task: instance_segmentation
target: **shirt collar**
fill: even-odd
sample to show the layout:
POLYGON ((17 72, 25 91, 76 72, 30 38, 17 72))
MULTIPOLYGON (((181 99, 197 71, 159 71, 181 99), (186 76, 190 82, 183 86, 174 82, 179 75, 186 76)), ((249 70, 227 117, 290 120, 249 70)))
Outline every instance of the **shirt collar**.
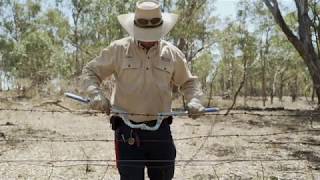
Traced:
MULTIPOLYGON (((136 45, 140 48, 144 50, 148 50, 146 48, 142 46, 141 42, 137 40, 134 40, 135 45, 136 45)), ((149 50, 156 48, 159 46, 159 42, 161 41, 157 41, 154 46, 152 46, 149 50)))

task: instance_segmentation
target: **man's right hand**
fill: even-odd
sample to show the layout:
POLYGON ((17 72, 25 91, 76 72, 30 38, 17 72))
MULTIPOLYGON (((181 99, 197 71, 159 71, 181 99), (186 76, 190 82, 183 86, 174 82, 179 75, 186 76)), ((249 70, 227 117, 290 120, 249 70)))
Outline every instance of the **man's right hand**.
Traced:
POLYGON ((109 116, 111 107, 110 102, 103 94, 99 89, 95 88, 94 89, 89 87, 88 90, 88 92, 90 100, 89 105, 92 109, 101 111, 106 112, 109 116))

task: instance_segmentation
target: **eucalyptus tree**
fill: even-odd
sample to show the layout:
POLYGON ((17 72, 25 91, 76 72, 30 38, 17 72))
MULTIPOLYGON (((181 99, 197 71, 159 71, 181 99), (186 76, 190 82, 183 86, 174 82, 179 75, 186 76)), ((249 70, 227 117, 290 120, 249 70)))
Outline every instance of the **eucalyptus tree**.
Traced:
POLYGON ((3 64, 6 70, 14 72, 17 75, 23 77, 29 76, 32 77, 36 76, 37 72, 34 68, 42 67, 46 64, 41 57, 36 54, 45 53, 48 49, 47 45, 49 45, 45 33, 38 31, 39 25, 39 19, 40 15, 41 7, 40 3, 36 1, 27 1, 26 3, 22 3, 15 1, 5 1, 2 5, 2 9, 5 13, 2 14, 1 22, 2 36, 3 34, 2 40, 5 44, 9 45, 6 50, 8 52, 2 53, 6 56, 3 59, 3 64), (45 50, 40 52, 36 50, 45 50), (34 40, 37 38, 39 41, 34 40))
POLYGON ((15 65, 21 61, 23 57, 24 53, 24 48, 20 44, 21 40, 25 37, 27 33, 30 29, 29 27, 33 25, 27 16, 26 11, 22 4, 15 1, 2 1, 1 3, 0 10, 1 14, 0 15, 0 21, 1 25, 0 28, 1 40, 0 46, 1 46, 0 50, 2 55, 2 61, 1 66, 4 71, 14 71, 15 65))
POLYGON ((85 63, 95 57, 101 50, 103 48, 109 45, 112 41, 120 38, 125 35, 125 31, 121 27, 117 20, 117 15, 125 13, 132 12, 135 6, 135 2, 138 0, 127 0, 123 1, 117 0, 101 0, 97 1, 89 0, 73 0, 61 1, 61 0, 56 2, 61 10, 65 7, 69 7, 71 10, 71 15, 72 19, 70 23, 71 31, 68 40, 69 44, 73 47, 72 51, 74 55, 74 74, 79 75, 85 63))
MULTIPOLYGON (((320 55, 320 1, 318 0, 311 0, 310 2, 309 0, 310 6, 311 13, 310 11, 310 13, 312 17, 312 29, 314 36, 313 40, 316 47, 316 51, 319 57, 320 55)), ((315 87, 313 87, 312 90, 312 101, 314 101, 315 89, 315 87)), ((318 101, 319 103, 319 100, 318 101)))
POLYGON ((113 41, 122 38, 127 34, 118 22, 117 17, 118 15, 134 11, 135 3, 138 0, 128 0, 124 1, 116 0, 101 0, 99 1, 95 1, 90 4, 91 7, 87 14, 84 18, 84 23, 83 28, 85 31, 86 36, 83 36, 86 40, 83 48, 92 54, 96 54, 103 48, 109 45, 113 41))
POLYGON ((270 75, 269 79, 270 83, 270 100, 273 104, 273 98, 276 94, 281 102, 284 94, 290 94, 287 92, 285 90, 291 82, 295 81, 295 76, 302 73, 301 65, 298 66, 300 60, 299 56, 292 46, 292 44, 287 41, 283 34, 278 31, 276 31, 274 35, 269 42, 271 43, 270 50, 269 60, 267 64, 270 70, 270 75))
POLYGON ((68 42, 67 40, 70 34, 70 26, 69 22, 68 17, 64 15, 62 11, 57 8, 51 7, 45 11, 41 17, 39 21, 41 27, 40 29, 44 32, 46 32, 49 37, 52 44, 52 51, 50 59, 50 63, 52 67, 50 70, 54 75, 52 76, 56 76, 69 77, 72 73, 72 66, 71 68, 72 63, 70 63, 70 58, 68 57, 68 53, 67 46, 68 42))
POLYGON ((236 60, 236 57, 235 50, 238 43, 237 37, 235 35, 237 31, 238 27, 235 21, 229 21, 224 29, 217 33, 218 51, 220 55, 220 59, 219 68, 220 70, 218 76, 217 74, 217 79, 219 79, 219 88, 221 89, 221 93, 226 97, 230 97, 232 92, 233 94, 235 90, 235 82, 239 80, 235 78, 238 77, 239 66, 236 60))
POLYGON ((34 84, 31 86, 43 83, 49 79, 61 75, 67 75, 69 71, 70 66, 68 62, 65 47, 66 43, 65 40, 69 33, 70 29, 68 18, 63 15, 61 11, 53 7, 49 7, 44 9, 42 0, 29 0, 27 1, 4 1, 1 7, 5 13, 1 14, 0 20, 1 24, 0 37, 1 46, 5 47, 0 50, 4 57, 2 62, 2 66, 6 71, 11 72, 18 78, 28 78, 32 80, 34 84))
POLYGON ((192 64, 192 60, 201 52, 211 47, 211 45, 215 42, 214 39, 213 32, 215 32, 214 26, 217 20, 212 14, 214 7, 214 1, 202 0, 178 0, 174 1, 166 1, 166 7, 170 3, 172 7, 172 11, 176 12, 179 16, 178 22, 168 38, 173 41, 175 45, 185 53, 186 59, 191 65, 191 72, 193 69, 192 64))
POLYGON ((320 51, 320 1, 318 0, 310 0, 309 2, 311 18, 312 21, 311 26, 313 28, 311 28, 313 35, 313 41, 315 45, 316 51, 319 57, 320 51))
MULTIPOLYGON (((254 29, 254 33, 258 40, 259 38, 259 43, 257 51, 258 51, 259 57, 258 59, 260 63, 260 66, 258 70, 258 77, 261 77, 261 80, 262 81, 258 80, 259 84, 261 82, 261 88, 262 102, 263 106, 267 105, 266 104, 267 96, 267 89, 271 89, 270 88, 267 87, 267 83, 268 75, 272 75, 272 73, 267 74, 273 70, 274 69, 268 67, 269 53, 270 55, 269 51, 271 44, 270 40, 273 36, 275 29, 275 24, 273 20, 272 21, 272 16, 264 6, 263 2, 259 1, 256 1, 251 4, 249 4, 250 8, 249 7, 249 12, 252 18, 252 22, 255 24, 254 29)), ((271 99, 273 99, 273 91, 271 90, 270 95, 271 99)))
POLYGON ((213 68, 214 70, 213 63, 213 56, 211 52, 209 51, 207 51, 203 53, 196 58, 194 64, 193 63, 194 68, 194 72, 199 78, 201 85, 202 90, 205 92, 207 92, 207 80, 212 72, 213 68))
POLYGON ((241 58, 243 67, 243 75, 238 89, 234 97, 234 102, 235 104, 236 97, 242 88, 243 87, 244 104, 246 107, 247 103, 248 87, 248 79, 251 78, 251 69, 254 65, 254 60, 255 62, 257 53, 256 51, 256 39, 249 30, 249 15, 250 5, 249 1, 245 0, 243 0, 238 3, 238 12, 237 16, 238 22, 238 30, 236 34, 238 41, 238 46, 239 56, 237 57, 241 58))
POLYGON ((84 63, 81 48, 84 38, 82 38, 86 36, 86 34, 84 31, 84 27, 85 21, 84 23, 84 18, 86 15, 90 10, 91 4, 94 1, 90 0, 71 0, 71 5, 70 3, 72 15, 72 27, 71 25, 72 32, 70 35, 70 41, 73 46, 74 46, 75 50, 75 73, 76 75, 80 74, 84 65, 84 63))
POLYGON ((317 7, 319 2, 313 0, 309 2, 308 0, 295 0, 297 20, 298 24, 298 28, 294 29, 290 28, 287 23, 283 17, 277 0, 263 0, 265 4, 268 8, 272 14, 276 22, 289 40, 303 59, 308 69, 313 82, 314 86, 318 99, 318 107, 320 107, 320 56, 318 51, 317 53, 317 46, 316 37, 319 37, 319 27, 319 18, 318 20, 319 12, 317 8, 312 14, 309 7, 311 7, 310 2, 313 2, 313 5, 317 7))
MULTIPOLYGON (((172 12, 178 14, 179 18, 177 23, 174 28, 169 34, 166 38, 174 44, 183 52, 185 56, 187 61, 191 67, 192 72, 194 67, 193 65, 195 59, 196 60, 198 56, 201 56, 201 53, 205 51, 210 49, 215 42, 214 39, 215 25, 218 19, 211 13, 214 9, 214 1, 204 0, 165 0, 162 4, 163 10, 172 12)), ((178 90, 178 87, 173 88, 178 90)))

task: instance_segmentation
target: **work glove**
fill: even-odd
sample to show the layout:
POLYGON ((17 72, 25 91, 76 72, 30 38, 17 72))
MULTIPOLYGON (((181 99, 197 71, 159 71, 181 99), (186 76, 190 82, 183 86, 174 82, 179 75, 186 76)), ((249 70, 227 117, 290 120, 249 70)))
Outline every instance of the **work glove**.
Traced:
POLYGON ((110 102, 103 94, 98 88, 91 86, 89 86, 87 90, 88 94, 88 95, 90 99, 89 105, 91 109, 97 110, 101 111, 106 112, 107 116, 108 114, 109 116, 111 107, 110 102))
POLYGON ((201 116, 205 113, 205 107, 201 104, 200 100, 196 98, 192 98, 188 104, 187 104, 189 116, 190 118, 195 119, 201 116))

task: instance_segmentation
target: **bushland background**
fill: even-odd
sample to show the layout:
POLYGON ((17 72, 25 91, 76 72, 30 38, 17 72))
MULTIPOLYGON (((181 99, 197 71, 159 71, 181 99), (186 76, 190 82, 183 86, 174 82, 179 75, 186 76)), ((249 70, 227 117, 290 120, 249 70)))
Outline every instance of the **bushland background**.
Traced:
MULTIPOLYGON (((172 129, 178 150, 177 161, 176 179, 319 179, 320 140, 319 133, 320 63, 320 0, 294 0, 290 1, 264 0, 235 0, 236 7, 235 14, 231 17, 223 17, 215 15, 217 1, 201 0, 164 0, 160 2, 164 11, 173 12, 179 14, 179 22, 166 38, 183 51, 193 74, 197 75, 207 98, 206 106, 219 106, 222 110, 217 114, 210 114, 195 122, 185 117, 177 117, 173 124, 172 129)), ((116 16, 123 13, 133 12, 136 0, 58 0, 54 1, 34 0, 0 0, 0 157, 0 179, 113 179, 118 178, 115 166, 112 140, 113 136, 108 124, 108 117, 101 113, 90 111, 83 106, 64 98, 63 93, 68 91, 80 94, 79 76, 85 64, 98 55, 100 51, 114 40, 124 37, 126 33, 117 22, 116 16)), ((175 93, 174 108, 183 108, 183 99, 177 87, 175 93)), ((112 77, 104 82, 103 86, 108 94, 113 86, 112 77)))

